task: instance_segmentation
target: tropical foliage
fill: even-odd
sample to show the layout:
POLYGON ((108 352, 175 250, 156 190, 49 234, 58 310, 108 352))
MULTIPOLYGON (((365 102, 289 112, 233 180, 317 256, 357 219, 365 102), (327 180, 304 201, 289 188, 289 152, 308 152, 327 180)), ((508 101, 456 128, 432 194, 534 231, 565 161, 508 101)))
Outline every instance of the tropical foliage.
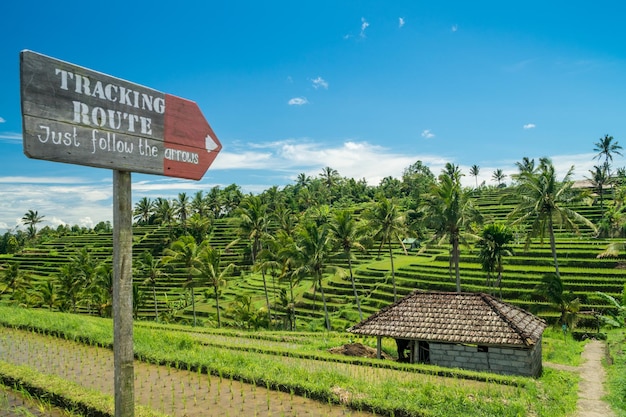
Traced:
POLYGON ((572 209, 570 204, 580 199, 580 194, 573 191, 571 178, 574 167, 570 168, 561 182, 557 181, 555 168, 550 159, 541 157, 537 171, 521 171, 517 177, 518 185, 515 195, 519 202, 517 206, 511 213, 512 225, 518 225, 526 223, 530 223, 527 234, 527 244, 530 244, 532 237, 539 236, 542 242, 547 233, 549 239, 556 275, 560 277, 555 238, 555 223, 569 230, 577 231, 580 223, 595 230, 596 226, 589 220, 572 209))
MULTIPOLYGON (((237 326, 253 323, 266 327, 296 329, 296 321, 311 328, 342 328, 415 289, 499 292, 503 298, 528 307, 530 295, 545 273, 543 239, 548 239, 553 268, 587 309, 606 309, 611 304, 596 293, 596 289, 615 297, 614 283, 600 277, 587 290, 572 265, 611 269, 624 247, 622 240, 600 241, 613 243, 600 259, 592 259, 601 249, 583 260, 574 260, 581 250, 571 238, 612 238, 624 236, 626 219, 623 215, 626 169, 604 169, 622 149, 612 137, 595 144, 600 171, 608 174, 603 183, 581 190, 572 186, 571 171, 558 181, 551 160, 523 158, 517 165, 519 172, 510 176, 512 186, 478 185, 478 164, 470 170, 474 187, 463 186, 461 168, 449 162, 436 178, 420 160, 405 169, 400 178, 386 177, 377 185, 341 176, 337 170, 327 166, 317 175, 302 173, 287 187, 271 187, 257 195, 244 195, 236 184, 189 193, 181 192, 170 198, 139 198, 134 210, 134 255, 137 314, 143 319, 237 326), (219 266, 201 273, 201 254, 209 248, 219 254, 219 266), (253 321, 236 319, 235 312, 250 311, 253 321), (568 259, 562 272, 556 253, 568 259), (526 247, 519 246, 519 237, 526 235, 526 247), (596 190, 598 202, 587 198, 596 190), (522 263, 527 275, 520 273, 522 263)), ((111 224, 103 221, 92 229, 62 225, 53 230, 36 210, 28 210, 23 219, 24 230, 9 230, 0 239, 0 251, 7 259, 0 262, 0 300, 7 303, 107 316, 111 309, 111 224), (18 264, 23 274, 14 279, 11 264, 18 264)), ((494 181, 505 179, 504 170, 495 170, 494 181)))

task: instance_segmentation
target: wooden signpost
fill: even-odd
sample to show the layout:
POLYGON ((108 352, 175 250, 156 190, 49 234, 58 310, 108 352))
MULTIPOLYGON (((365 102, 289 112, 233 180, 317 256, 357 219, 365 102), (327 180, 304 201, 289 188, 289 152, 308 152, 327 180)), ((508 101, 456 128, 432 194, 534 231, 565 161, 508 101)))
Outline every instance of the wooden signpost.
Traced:
POLYGON ((22 51, 21 56, 21 91, 24 145, 24 153, 31 158, 126 171, 200 180, 221 149, 221 145, 196 103, 84 68, 29 51, 22 51))
POLYGON ((22 51, 20 55, 20 71, 24 153, 30 158, 113 169, 113 265, 114 271, 113 296, 115 417, 134 417, 134 391, 132 297, 132 207, 131 172, 145 173, 197 180, 201 179, 222 148, 221 144, 196 104, 191 101, 163 93, 107 75, 30 51, 22 51))

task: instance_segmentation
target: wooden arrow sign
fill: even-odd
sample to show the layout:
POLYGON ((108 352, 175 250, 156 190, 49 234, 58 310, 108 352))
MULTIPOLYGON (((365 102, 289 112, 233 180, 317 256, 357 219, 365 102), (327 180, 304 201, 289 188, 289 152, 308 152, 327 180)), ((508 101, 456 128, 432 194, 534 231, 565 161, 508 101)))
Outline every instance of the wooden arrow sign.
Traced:
POLYGON ((20 57, 21 93, 24 153, 31 158, 126 171, 170 176, 197 180, 201 179, 220 151, 222 146, 196 103, 30 51, 22 51, 20 57))

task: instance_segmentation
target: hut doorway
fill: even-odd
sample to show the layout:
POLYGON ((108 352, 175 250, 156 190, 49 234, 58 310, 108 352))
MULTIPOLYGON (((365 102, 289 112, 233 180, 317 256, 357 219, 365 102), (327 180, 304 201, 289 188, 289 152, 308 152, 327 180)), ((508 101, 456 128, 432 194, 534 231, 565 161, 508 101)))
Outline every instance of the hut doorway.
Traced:
POLYGON ((417 346, 417 355, 418 363, 429 364, 430 364, 430 354, 429 343, 425 341, 418 341, 417 346))

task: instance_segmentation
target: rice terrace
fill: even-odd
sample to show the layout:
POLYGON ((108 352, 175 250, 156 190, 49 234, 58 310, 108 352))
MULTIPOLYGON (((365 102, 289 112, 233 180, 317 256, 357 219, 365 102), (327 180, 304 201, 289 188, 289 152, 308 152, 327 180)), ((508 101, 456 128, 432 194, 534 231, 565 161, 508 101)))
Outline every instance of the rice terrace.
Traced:
MULTIPOLYGON (((461 187, 461 171, 451 163, 437 176, 419 161, 405 169, 401 179, 387 178, 376 187, 343 176, 328 166, 316 178, 301 174, 295 182, 281 189, 275 186, 257 195, 243 194, 237 185, 178 195, 175 200, 140 198, 133 207, 132 250, 135 415, 142 416, 527 416, 626 415, 625 304, 625 220, 626 172, 611 168, 607 157, 601 178, 575 183, 567 176, 558 179, 550 159, 523 159, 510 185, 461 187), (458 328, 449 341, 420 335, 385 333, 364 335, 354 331, 360 323, 409 299, 416 290, 436 294, 474 294, 496 309, 476 314, 496 315, 513 336, 501 342, 494 341, 495 328, 458 328), (585 415, 580 409, 583 353, 590 341, 600 343, 606 394, 585 415), (522 349, 538 353, 539 372, 533 378, 496 365, 497 353, 516 355, 522 349), (474 355, 454 367, 438 365, 437 348, 441 346, 474 355), (531 321, 535 324, 530 337, 521 326, 531 321), (512 341, 516 334, 523 336, 519 346, 512 341)), ((112 225, 103 221, 91 230, 77 226, 39 227, 46 214, 30 209, 23 218, 24 229, 8 231, 0 241, 0 415, 108 416, 114 414, 113 385, 112 257, 113 253, 112 225)), ((594 145, 603 163, 607 151, 622 149, 608 135, 594 145)), ((412 321, 437 319, 427 314, 412 321)))

